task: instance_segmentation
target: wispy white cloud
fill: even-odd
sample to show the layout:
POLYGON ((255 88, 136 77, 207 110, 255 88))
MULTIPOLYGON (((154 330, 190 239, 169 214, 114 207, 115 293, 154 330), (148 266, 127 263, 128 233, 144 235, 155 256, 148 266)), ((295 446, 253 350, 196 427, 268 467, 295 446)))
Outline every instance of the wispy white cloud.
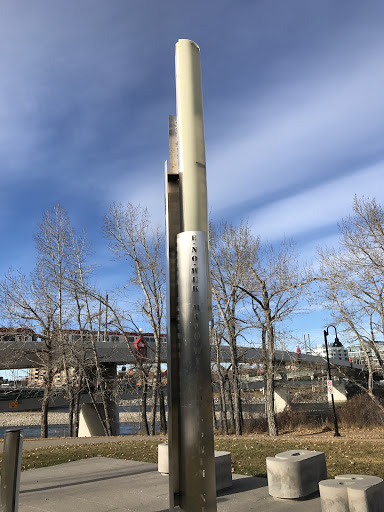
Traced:
MULTIPOLYGON (((103 215, 110 201, 131 201, 149 207, 155 222, 164 223, 164 161, 167 157, 167 115, 175 113, 174 92, 173 45, 180 36, 195 39, 201 47, 206 128, 207 168, 211 212, 229 218, 250 217, 256 232, 274 241, 285 235, 299 237, 301 259, 311 260, 317 244, 335 243, 337 234, 330 228, 349 212, 354 192, 382 198, 383 182, 382 172, 384 117, 383 33, 380 1, 373 0, 368 7, 355 0, 343 4, 328 0, 309 5, 307 0, 245 2, 242 10, 228 0, 220 3, 220 17, 215 3, 198 0, 192 4, 159 2, 87 0, 19 0, 0 3, 0 224, 2 240, 6 240, 8 248, 0 258, 4 269, 13 261, 27 267, 32 245, 32 234, 44 209, 58 200, 64 203, 76 225, 87 228, 96 245, 101 263, 109 256, 102 250, 101 229, 103 215)), ((108 289, 108 282, 119 282, 119 271, 109 264, 104 273, 100 270, 99 285, 108 289)))
MULTIPOLYGON (((59 154, 62 160, 74 161, 94 146, 100 145, 100 132, 104 131, 115 111, 122 108, 116 101, 123 96, 127 98, 148 81, 152 70, 148 63, 152 59, 151 50, 140 27, 145 21, 145 13, 139 9, 133 17, 129 8, 124 3, 106 4, 98 0, 77 2, 24 2, 1 3, 0 17, 7 22, 2 24, 0 34, 0 136, 0 174, 3 180, 13 181, 21 177, 30 178, 32 168, 34 178, 50 173, 50 167, 59 154)), ((114 135, 118 144, 124 133, 116 129, 114 135)))
POLYGON ((352 200, 355 194, 375 197, 380 201, 384 201, 384 191, 382 187, 384 172, 384 161, 378 164, 350 175, 339 178, 281 200, 274 201, 267 205, 253 212, 249 219, 253 229, 263 237, 273 240, 279 239, 285 236, 291 237, 323 227, 336 226, 341 219, 351 213, 352 200))
POLYGON ((115 183, 109 183, 107 186, 107 197, 109 203, 114 201, 123 203, 132 202, 148 209, 155 224, 165 225, 165 179, 164 162, 157 165, 157 173, 154 175, 153 169, 155 162, 144 159, 135 162, 129 173, 125 173, 125 176, 121 176, 115 183))
POLYGON ((381 64, 384 53, 371 42, 351 60, 348 49, 344 48, 344 52, 333 52, 330 44, 329 54, 322 55, 322 63, 308 61, 300 71, 300 75, 289 75, 282 84, 271 84, 270 91, 266 88, 260 97, 241 97, 232 108, 237 110, 234 123, 228 123, 220 138, 212 138, 208 164, 211 206, 215 209, 240 207, 241 203, 253 200, 257 203, 274 193, 278 195, 291 186, 298 188, 330 179, 338 174, 351 172, 365 159, 374 159, 377 153, 383 153, 382 134, 384 127, 384 117, 378 113, 384 112, 384 98, 381 91, 384 87, 384 73, 381 64))

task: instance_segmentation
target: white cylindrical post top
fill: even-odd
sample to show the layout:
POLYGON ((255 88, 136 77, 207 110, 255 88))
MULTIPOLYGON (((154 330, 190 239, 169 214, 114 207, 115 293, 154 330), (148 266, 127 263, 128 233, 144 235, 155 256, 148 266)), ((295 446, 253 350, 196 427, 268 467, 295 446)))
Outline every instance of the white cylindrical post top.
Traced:
POLYGON ((206 170, 203 111, 201 70, 200 61, 200 50, 197 44, 187 39, 180 39, 176 44, 175 62, 176 66, 176 96, 179 168, 182 191, 182 231, 203 231, 208 234, 206 170))

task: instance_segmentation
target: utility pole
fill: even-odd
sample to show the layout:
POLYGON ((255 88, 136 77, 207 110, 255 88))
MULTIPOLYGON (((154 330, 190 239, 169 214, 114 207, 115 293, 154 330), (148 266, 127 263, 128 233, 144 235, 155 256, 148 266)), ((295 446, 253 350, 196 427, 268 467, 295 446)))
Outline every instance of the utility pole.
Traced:
POLYGON ((106 293, 105 300, 105 320, 104 337, 104 342, 108 341, 107 340, 107 335, 108 317, 108 293, 106 293))
POLYGON ((97 341, 100 342, 101 326, 101 317, 102 313, 101 296, 99 299, 99 305, 98 322, 98 330, 97 341))

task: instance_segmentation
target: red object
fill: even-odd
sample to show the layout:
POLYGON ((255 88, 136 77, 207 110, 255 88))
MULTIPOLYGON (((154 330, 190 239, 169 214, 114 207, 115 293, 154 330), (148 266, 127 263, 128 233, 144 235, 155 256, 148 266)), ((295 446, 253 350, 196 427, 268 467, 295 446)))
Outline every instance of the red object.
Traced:
POLYGON ((298 346, 296 351, 298 355, 301 355, 301 351, 299 347, 298 346))
POLYGON ((135 340, 134 344, 136 349, 136 350, 141 358, 146 358, 147 356, 147 348, 144 340, 142 334, 135 340))

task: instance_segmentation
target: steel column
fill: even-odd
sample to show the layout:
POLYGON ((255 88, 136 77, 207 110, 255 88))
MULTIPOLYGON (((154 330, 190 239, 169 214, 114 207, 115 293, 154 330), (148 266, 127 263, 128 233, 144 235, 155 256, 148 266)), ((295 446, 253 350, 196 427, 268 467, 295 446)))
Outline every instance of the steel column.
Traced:
POLYGON ((1 512, 17 512, 18 508, 19 492, 21 465, 23 438, 23 429, 10 429, 6 431, 4 438, 4 445, 2 465, 1 484, 1 493, 0 498, 1 508, 1 512))

